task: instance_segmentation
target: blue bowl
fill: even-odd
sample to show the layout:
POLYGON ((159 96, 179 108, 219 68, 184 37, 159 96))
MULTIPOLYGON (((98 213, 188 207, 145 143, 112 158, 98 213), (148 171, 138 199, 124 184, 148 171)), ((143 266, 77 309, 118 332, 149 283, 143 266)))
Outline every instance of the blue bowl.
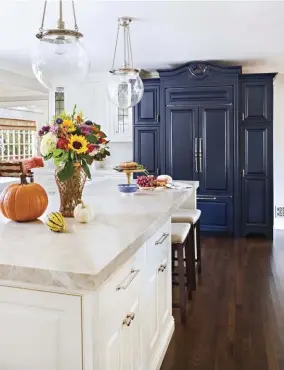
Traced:
POLYGON ((138 189, 137 185, 135 184, 119 184, 118 187, 119 191, 124 194, 130 194, 135 193, 138 189))

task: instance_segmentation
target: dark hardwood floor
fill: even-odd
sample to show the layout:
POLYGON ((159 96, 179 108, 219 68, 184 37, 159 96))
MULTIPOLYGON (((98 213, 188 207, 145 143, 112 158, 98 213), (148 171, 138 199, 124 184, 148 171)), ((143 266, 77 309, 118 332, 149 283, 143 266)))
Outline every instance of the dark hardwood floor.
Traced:
POLYGON ((173 310, 176 321, 176 329, 161 369, 166 370, 259 370, 284 370, 284 233, 275 236, 274 245, 265 239, 241 239, 219 238, 207 237, 202 239, 202 250, 203 272, 192 300, 188 306, 187 326, 182 326, 179 321, 179 310, 173 310))

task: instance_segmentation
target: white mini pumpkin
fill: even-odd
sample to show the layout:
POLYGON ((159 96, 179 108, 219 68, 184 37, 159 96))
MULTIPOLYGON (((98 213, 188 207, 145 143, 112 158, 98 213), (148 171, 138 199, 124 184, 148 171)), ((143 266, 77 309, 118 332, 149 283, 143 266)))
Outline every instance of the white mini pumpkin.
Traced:
POLYGON ((93 218, 94 217, 94 213, 92 208, 81 201, 81 203, 76 206, 74 210, 74 217, 77 222, 82 223, 86 223, 90 222, 93 218))

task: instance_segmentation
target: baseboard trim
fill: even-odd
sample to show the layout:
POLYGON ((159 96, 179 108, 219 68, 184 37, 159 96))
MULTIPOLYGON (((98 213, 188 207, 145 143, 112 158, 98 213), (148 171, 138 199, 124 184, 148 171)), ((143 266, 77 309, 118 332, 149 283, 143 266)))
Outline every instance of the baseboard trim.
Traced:
POLYGON ((171 317, 169 324, 164 334, 163 338, 161 338, 160 343, 160 344, 153 359, 151 363, 150 369, 153 370, 159 370, 161 366, 167 350, 173 334, 174 332, 175 324, 174 319, 175 318, 171 317))

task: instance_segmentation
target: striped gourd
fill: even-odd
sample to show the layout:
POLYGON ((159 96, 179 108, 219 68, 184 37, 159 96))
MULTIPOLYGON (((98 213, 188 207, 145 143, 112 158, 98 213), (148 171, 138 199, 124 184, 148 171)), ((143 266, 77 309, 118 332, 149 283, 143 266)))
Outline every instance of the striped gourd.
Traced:
POLYGON ((53 212, 49 214, 46 217, 45 223, 49 229, 50 230, 54 232, 64 232, 66 229, 66 223, 64 217, 58 212, 53 212))

